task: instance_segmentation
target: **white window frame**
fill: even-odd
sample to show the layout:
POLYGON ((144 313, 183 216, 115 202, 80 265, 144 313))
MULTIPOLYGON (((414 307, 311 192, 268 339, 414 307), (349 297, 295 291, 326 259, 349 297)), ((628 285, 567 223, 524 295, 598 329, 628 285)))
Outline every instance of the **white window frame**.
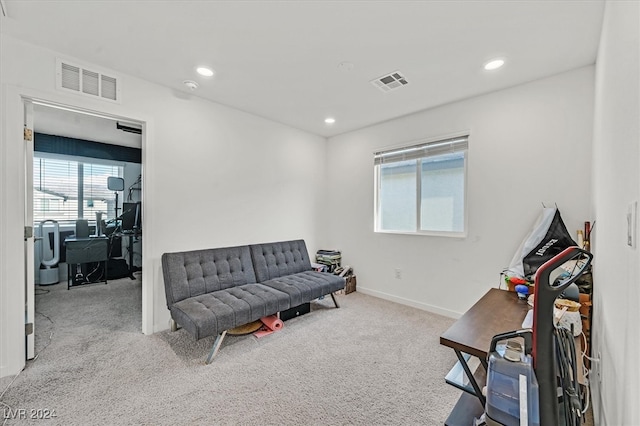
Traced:
MULTIPOLYGON (((441 137, 418 140, 390 148, 378 149, 374 153, 374 232, 379 233, 433 236, 460 238, 466 238, 468 234, 468 199, 467 195, 468 189, 468 142, 470 138, 469 131, 441 137), (448 152, 464 152, 463 169, 464 173, 463 184, 463 231, 447 231, 421 230, 422 173, 421 160, 445 152, 438 152, 428 155, 429 148, 441 147, 447 144, 454 145, 460 139, 465 139, 466 141, 463 149, 454 149, 448 152), (401 157, 403 152, 408 152, 407 158, 416 160, 416 221, 414 231, 382 229, 381 201, 380 194, 382 181, 381 176, 381 165, 385 163, 380 158, 393 156, 397 159, 401 157), (424 156, 415 153, 420 151, 425 152, 424 156)), ((398 159, 395 161, 404 161, 398 159)))

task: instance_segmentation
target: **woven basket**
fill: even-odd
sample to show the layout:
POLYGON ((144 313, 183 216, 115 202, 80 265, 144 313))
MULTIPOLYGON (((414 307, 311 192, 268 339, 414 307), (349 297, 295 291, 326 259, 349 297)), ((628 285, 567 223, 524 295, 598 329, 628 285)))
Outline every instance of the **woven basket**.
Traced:
POLYGON ((356 291, 356 278, 355 274, 350 276, 346 277, 345 294, 348 294, 356 291))

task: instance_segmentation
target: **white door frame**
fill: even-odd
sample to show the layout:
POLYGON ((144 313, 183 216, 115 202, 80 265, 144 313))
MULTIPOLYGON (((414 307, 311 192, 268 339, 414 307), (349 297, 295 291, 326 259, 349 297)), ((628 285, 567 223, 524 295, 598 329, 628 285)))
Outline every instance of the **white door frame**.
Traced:
MULTIPOLYGON (((146 188, 148 184, 145 174, 145 167, 150 157, 147 141, 152 139, 152 118, 118 104, 114 104, 82 98, 77 95, 68 95, 5 84, 5 113, 4 130, 0 136, 0 150, 2 165, 0 187, 2 194, 0 202, 0 295, 0 377, 16 374, 25 366, 26 351, 25 344, 25 260, 24 247, 25 205, 25 154, 23 144, 24 99, 29 99, 67 108, 73 111, 97 115, 130 122, 139 122, 142 126, 142 193, 146 205, 151 195, 146 188)), ((142 283, 142 333, 148 335, 153 334, 154 322, 153 302, 154 296, 153 287, 155 272, 144 247, 152 247, 153 232, 146 231, 142 255, 143 276, 142 283)), ((149 209, 143 209, 143 222, 146 230, 153 229, 153 222, 147 213, 149 209)))
POLYGON ((33 103, 27 99, 23 99, 24 115, 23 123, 25 131, 23 145, 24 143, 24 169, 25 209, 24 213, 25 229, 25 304, 25 323, 30 326, 25 330, 26 336, 26 359, 33 359, 35 355, 35 273, 34 257, 35 259, 33 216, 33 166, 34 144, 33 127, 34 129, 33 103), (26 235, 27 228, 31 228, 31 235, 26 235))

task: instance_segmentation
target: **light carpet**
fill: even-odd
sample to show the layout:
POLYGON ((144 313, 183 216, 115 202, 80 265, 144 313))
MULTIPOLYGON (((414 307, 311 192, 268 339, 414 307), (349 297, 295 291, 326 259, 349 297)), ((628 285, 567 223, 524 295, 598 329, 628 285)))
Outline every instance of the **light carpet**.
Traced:
POLYGON ((185 330, 160 332, 148 337, 141 334, 141 281, 124 279, 66 290, 66 283, 41 288, 48 292, 36 296, 36 357, 5 391, 8 378, 2 380, 4 393, 0 404, 6 418, 8 410, 50 410, 57 417, 47 420, 3 419, 7 425, 28 422, 40 424, 83 425, 103 424, 177 425, 181 424, 306 425, 442 425, 461 392, 445 383, 443 378, 456 361, 454 351, 439 345, 439 335, 453 323, 452 319, 358 293, 337 296, 342 308, 335 309, 330 297, 313 303, 311 313, 286 321, 282 330, 261 339, 251 336, 228 336, 211 366, 203 364, 214 338, 195 341, 185 330))

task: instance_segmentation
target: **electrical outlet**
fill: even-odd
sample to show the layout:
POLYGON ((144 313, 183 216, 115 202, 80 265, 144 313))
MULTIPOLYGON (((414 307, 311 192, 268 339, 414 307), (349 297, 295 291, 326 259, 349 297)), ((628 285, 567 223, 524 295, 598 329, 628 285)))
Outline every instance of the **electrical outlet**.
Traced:
POLYGON ((402 279, 402 270, 400 268, 396 268, 395 271, 395 278, 398 279, 402 279))

